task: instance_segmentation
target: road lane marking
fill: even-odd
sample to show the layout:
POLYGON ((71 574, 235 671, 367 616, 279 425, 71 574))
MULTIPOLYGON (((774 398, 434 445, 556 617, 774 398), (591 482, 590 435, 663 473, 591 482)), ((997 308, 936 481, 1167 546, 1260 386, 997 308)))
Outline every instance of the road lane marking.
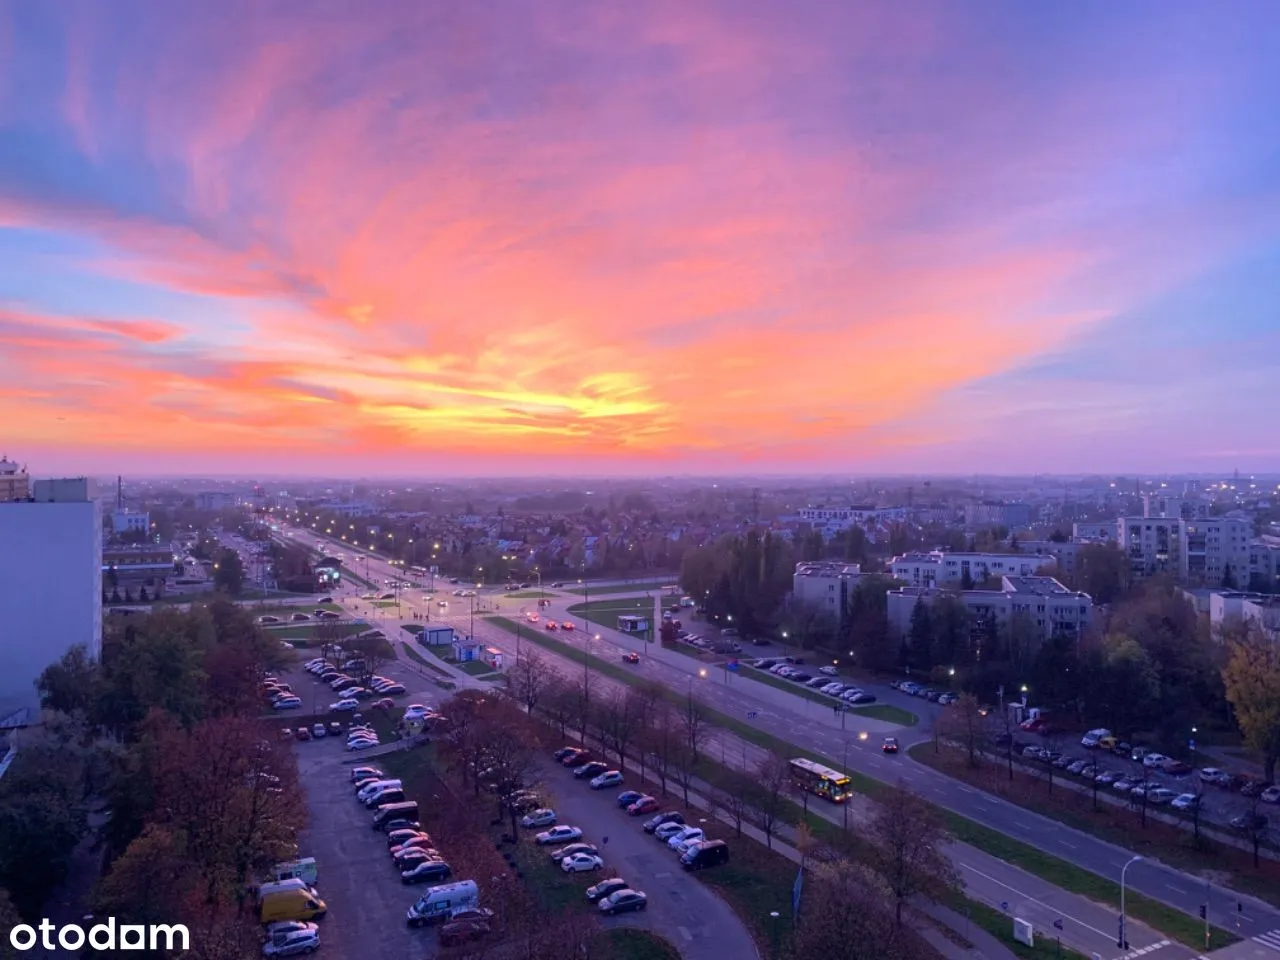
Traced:
POLYGON ((1033 903, 1046 909, 1051 910, 1063 918, 1103 937, 1113 938, 1115 934, 1097 929, 1086 923, 1068 915, 1058 908, 1053 907, 1033 897, 1026 897, 1022 890, 1005 883, 963 862, 959 862, 960 867, 999 886, 1018 894, 1024 903, 1033 903))

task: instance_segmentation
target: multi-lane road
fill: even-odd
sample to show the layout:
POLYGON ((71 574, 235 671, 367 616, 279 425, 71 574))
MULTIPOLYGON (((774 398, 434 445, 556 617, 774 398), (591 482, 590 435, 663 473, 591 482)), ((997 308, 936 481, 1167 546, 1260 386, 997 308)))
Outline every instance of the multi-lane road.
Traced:
MULTIPOLYGON (((607 660, 632 649, 642 654, 637 673, 789 741, 799 749, 824 755, 886 782, 902 782, 932 802, 1116 882, 1132 852, 971 788, 900 755, 884 756, 879 749, 879 734, 889 729, 908 741, 912 732, 872 718, 837 717, 832 711, 779 689, 720 670, 709 670, 687 656, 593 623, 590 628, 556 636, 607 660)), ((1108 959, 1126 954, 1115 949, 1116 913, 1079 898, 973 848, 958 844, 954 853, 972 895, 1034 922, 1038 929, 1053 933, 1053 920, 1063 920, 1063 943, 1108 959)), ((1209 918, 1213 924, 1239 933, 1246 942, 1229 949, 1232 960, 1280 960, 1280 911, 1259 900, 1208 887, 1209 918)), ((1206 881, 1152 860, 1133 864, 1126 876, 1128 888, 1195 916, 1206 899, 1206 881)), ((431 609, 422 591, 402 592, 403 613, 425 613, 464 632, 470 631, 470 598, 449 598, 448 610, 431 609)), ((1175 960, 1200 956, 1129 920, 1128 937, 1131 947, 1156 960, 1175 960)), ((735 766, 754 763, 759 750, 721 731, 710 749, 735 766)), ((517 637, 476 615, 475 639, 514 656, 517 637)), ((552 603, 540 613, 545 618, 582 620, 566 610, 584 598, 548 590, 552 603)), ((381 558, 370 558, 368 575, 376 581, 403 575, 381 558)), ((288 529, 285 534, 310 546, 318 540, 311 529, 288 529)), ((501 613, 518 620, 522 601, 499 599, 501 613)), ((555 667, 567 673, 583 669, 582 665, 549 655, 555 667)), ((910 701, 910 708, 920 713, 920 701, 910 701)))

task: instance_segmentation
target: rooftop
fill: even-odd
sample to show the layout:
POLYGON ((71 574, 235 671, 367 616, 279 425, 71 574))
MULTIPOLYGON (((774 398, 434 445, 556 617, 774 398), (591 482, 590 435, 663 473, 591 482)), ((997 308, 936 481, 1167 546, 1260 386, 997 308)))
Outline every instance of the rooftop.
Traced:
POLYGON ((799 562, 795 569, 795 576, 828 578, 837 577, 854 577, 861 575, 860 564, 832 561, 799 562))
MULTIPOLYGON (((1054 578, 1046 576, 1005 576, 1002 581, 1014 592, 1025 594, 1066 596, 1074 593, 1054 578)), ((1078 596, 1086 596, 1082 593, 1078 596)))

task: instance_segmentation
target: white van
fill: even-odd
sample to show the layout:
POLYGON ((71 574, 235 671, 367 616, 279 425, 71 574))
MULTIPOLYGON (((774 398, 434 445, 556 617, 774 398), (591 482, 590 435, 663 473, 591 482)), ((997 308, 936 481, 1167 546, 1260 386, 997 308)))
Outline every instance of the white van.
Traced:
POLYGON ((364 803, 370 797, 383 788, 402 788, 402 781, 398 779, 389 779, 387 780, 377 780, 366 784, 356 793, 357 799, 364 803))
POLYGON ((315 885, 318 879, 316 860, 312 856, 292 861, 288 861, 276 864, 271 871, 271 880, 280 881, 290 879, 299 879, 309 886, 315 885))
POLYGON ((265 882, 258 887, 256 894, 258 901, 265 901, 269 895, 295 890, 302 891, 314 898, 318 898, 317 892, 301 878, 295 877, 280 880, 265 882))
POLYGON ((439 885, 429 890, 416 902, 407 911, 407 924, 412 927, 419 927, 434 922, 446 919, 458 910, 475 909, 479 907, 479 897, 477 884, 472 879, 439 885))

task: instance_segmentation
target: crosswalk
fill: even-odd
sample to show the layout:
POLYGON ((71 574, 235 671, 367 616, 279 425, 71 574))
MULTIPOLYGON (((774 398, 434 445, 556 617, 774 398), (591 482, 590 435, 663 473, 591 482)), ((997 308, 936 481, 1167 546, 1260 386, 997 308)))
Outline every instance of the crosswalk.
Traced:
POLYGON ((1280 953, 1280 928, 1252 937, 1254 941, 1279 953, 1280 953))

